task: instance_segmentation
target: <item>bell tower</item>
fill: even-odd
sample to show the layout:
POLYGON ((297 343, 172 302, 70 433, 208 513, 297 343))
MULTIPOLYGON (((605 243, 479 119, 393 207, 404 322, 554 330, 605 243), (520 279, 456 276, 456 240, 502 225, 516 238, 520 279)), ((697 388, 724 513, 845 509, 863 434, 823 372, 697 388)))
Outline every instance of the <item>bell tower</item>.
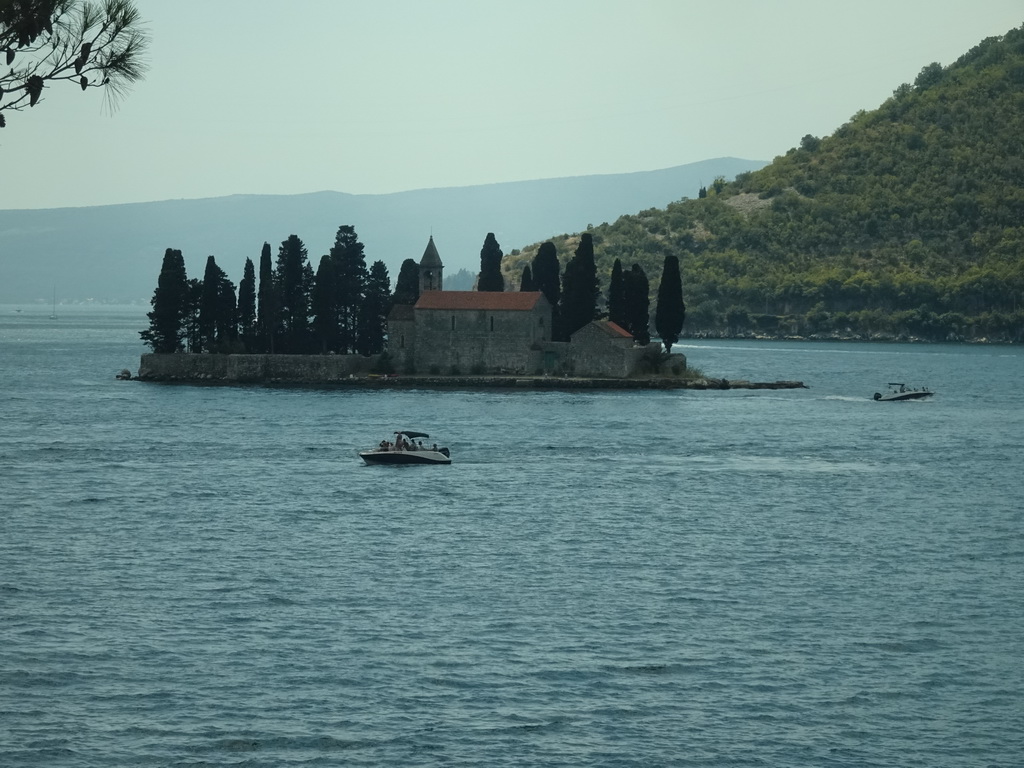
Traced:
POLYGON ((443 265, 431 235, 424 253, 419 264, 419 283, 420 293, 427 291, 438 291, 443 290, 443 265))

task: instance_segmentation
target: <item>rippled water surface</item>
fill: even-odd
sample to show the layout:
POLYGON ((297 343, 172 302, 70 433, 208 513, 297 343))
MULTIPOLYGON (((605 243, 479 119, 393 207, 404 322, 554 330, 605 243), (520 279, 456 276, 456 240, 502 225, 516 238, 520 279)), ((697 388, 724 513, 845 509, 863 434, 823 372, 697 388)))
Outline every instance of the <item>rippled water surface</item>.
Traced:
POLYGON ((46 308, 0 306, 0 764, 15 766, 584 766, 1019 766, 1024 752, 1024 529, 1021 508, 1024 437, 1024 365, 1019 347, 703 342, 683 347, 692 364, 717 377, 806 381, 809 390, 697 392, 365 391, 174 386, 114 381, 117 370, 137 367, 144 308, 66 308, 54 322, 46 308), (362 467, 355 453, 398 428, 424 429, 452 448, 452 467, 362 467), (874 403, 870 395, 890 380, 929 385, 939 395, 921 403, 874 403))

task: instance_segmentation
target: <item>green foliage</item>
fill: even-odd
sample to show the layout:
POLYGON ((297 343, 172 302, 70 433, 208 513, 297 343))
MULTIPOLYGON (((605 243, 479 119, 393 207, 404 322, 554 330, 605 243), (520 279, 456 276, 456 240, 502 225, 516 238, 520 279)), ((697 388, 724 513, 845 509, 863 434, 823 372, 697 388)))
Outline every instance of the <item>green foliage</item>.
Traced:
POLYGON ((234 285, 228 279, 226 274, 217 264, 213 255, 208 257, 201 288, 198 311, 198 345, 193 351, 221 352, 230 349, 237 335, 236 302, 234 285))
POLYGON ((629 326, 626 304, 626 288, 620 259, 615 259, 612 267, 609 284, 607 307, 608 307, 608 319, 626 330, 629 326))
POLYGON ((629 271, 623 275, 624 287, 625 319, 626 323, 623 327, 633 336, 635 341, 643 346, 650 343, 650 334, 649 327, 650 321, 649 298, 650 290, 649 281, 642 267, 638 264, 634 264, 629 271))
POLYGON ((310 297, 313 280, 313 275, 306 248, 301 239, 294 234, 282 242, 278 252, 274 283, 278 307, 277 317, 280 329, 280 340, 277 351, 293 354, 302 354, 310 351, 312 340, 309 333, 310 297))
POLYGON ((243 277, 239 284, 238 299, 238 327, 241 340, 246 351, 254 351, 256 332, 256 284, 254 264, 251 259, 246 258, 243 269, 243 277))
POLYGON ((157 286, 151 301, 152 311, 147 314, 150 323, 148 328, 140 332, 141 339, 156 353, 172 353, 183 349, 186 336, 185 320, 189 310, 189 287, 182 251, 168 248, 165 252, 157 286))
POLYGON ((378 260, 371 265, 367 278, 365 291, 362 303, 359 309, 359 318, 357 351, 364 356, 382 353, 385 345, 387 316, 390 309, 390 278, 385 264, 378 260))
POLYGON ((503 255, 493 233, 488 233, 480 253, 481 267, 477 289, 479 291, 500 292, 504 291, 504 280, 501 270, 501 263, 503 255))
POLYGON ((103 88, 112 104, 143 76, 148 38, 140 15, 134 4, 128 0, 106 0, 102 3, 78 0, 36 0, 15 2, 4 0, 0 5, 0 49, 6 53, 6 72, 0 72, 0 129, 6 125, 5 111, 19 111, 43 102, 44 87, 61 82, 72 84, 83 91, 92 88, 103 88))
MULTIPOLYGON (((1010 321, 1024 305, 1024 159, 1020 137, 1024 135, 1024 31, 1022 27, 984 41, 950 66, 927 65, 912 85, 902 85, 876 111, 858 113, 829 137, 804 136, 799 145, 761 170, 739 175, 733 183, 717 179, 704 196, 623 217, 592 229, 598 274, 609 275, 615 260, 638 263, 653 276, 670 254, 679 260, 687 307, 686 333, 818 333, 842 336, 914 336, 936 340, 981 337, 1020 340, 1024 330, 1010 321), (739 329, 740 309, 747 313, 744 331, 739 329)), ((506 265, 510 270, 537 253, 540 246, 530 246, 506 265)), ((576 236, 551 238, 560 253, 570 251, 576 236)))
POLYGON ((339 345, 339 325, 337 301, 338 292, 335 268, 335 260, 329 255, 323 255, 320 260, 311 294, 312 330, 319 351, 323 354, 336 350, 339 345))
POLYGON ((529 292, 536 291, 537 288, 533 280, 531 266, 528 264, 523 267, 522 277, 520 283, 520 292, 529 292))
POLYGON ((591 233, 583 233, 573 257, 566 265, 562 283, 561 319, 564 324, 563 331, 567 338, 599 316, 598 305, 600 290, 596 269, 593 238, 591 233))
POLYGON ((408 258, 402 262, 397 280, 392 303, 396 304, 412 306, 419 300, 419 265, 413 258, 408 258))
POLYGON ((526 256, 519 255, 518 258, 530 263, 534 283, 537 289, 542 292, 552 308, 552 340, 558 340, 563 338, 561 315, 559 307, 561 299, 561 280, 560 275, 561 269, 555 245, 551 242, 546 242, 539 245, 531 263, 526 256))
POLYGON ((274 276, 270 243, 265 242, 262 246, 259 271, 259 286, 257 296, 257 312, 255 352, 274 352, 277 329, 277 308, 278 304, 274 276))
POLYGON ((367 272, 362 248, 352 227, 340 227, 332 253, 322 257, 315 277, 302 241, 294 234, 280 245, 276 268, 272 265, 270 245, 265 242, 261 254, 258 293, 253 262, 247 258, 237 300, 234 286, 212 256, 208 258, 203 281, 187 279, 181 252, 168 249, 153 302, 150 327, 140 334, 158 352, 172 352, 185 348, 193 352, 347 353, 378 354, 383 351, 386 335, 386 319, 391 306, 390 279, 385 264, 377 260, 367 272), (353 315, 350 346, 342 347, 343 316, 340 300, 356 302, 347 311, 353 315), (339 269, 350 279, 349 294, 339 288, 339 269), (358 296, 352 296, 351 285, 359 285, 358 296))
POLYGON ((333 301, 334 321, 336 325, 336 341, 333 347, 334 351, 345 353, 356 352, 359 346, 358 331, 359 313, 364 300, 368 277, 363 244, 358 240, 354 227, 347 225, 339 226, 330 254, 333 270, 334 294, 333 301))
POLYGON ((682 285, 678 258, 672 253, 665 257, 661 279, 659 284, 655 323, 656 329, 665 347, 666 354, 670 352, 672 345, 677 342, 685 320, 685 306, 683 298, 682 285))

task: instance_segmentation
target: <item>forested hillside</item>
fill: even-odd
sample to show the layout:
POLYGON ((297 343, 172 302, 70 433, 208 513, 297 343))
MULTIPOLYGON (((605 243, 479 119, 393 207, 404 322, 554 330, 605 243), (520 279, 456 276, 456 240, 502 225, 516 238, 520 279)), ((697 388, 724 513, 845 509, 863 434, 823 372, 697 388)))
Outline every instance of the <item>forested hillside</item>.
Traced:
MULTIPOLYGON (((684 336, 702 333, 884 337, 1024 339, 1024 30, 1024 26, 997 38, 987 39, 947 67, 929 63, 912 84, 902 84, 878 110, 858 113, 829 137, 804 136, 799 145, 761 170, 739 175, 733 183, 719 179, 699 196, 591 228, 603 289, 616 257, 627 267, 638 262, 650 278, 653 297, 665 255, 676 254, 682 263, 687 315, 684 336)), ((507 259, 506 269, 514 280, 539 247, 533 246, 507 259)), ((578 235, 552 239, 563 262, 574 252, 578 235)))

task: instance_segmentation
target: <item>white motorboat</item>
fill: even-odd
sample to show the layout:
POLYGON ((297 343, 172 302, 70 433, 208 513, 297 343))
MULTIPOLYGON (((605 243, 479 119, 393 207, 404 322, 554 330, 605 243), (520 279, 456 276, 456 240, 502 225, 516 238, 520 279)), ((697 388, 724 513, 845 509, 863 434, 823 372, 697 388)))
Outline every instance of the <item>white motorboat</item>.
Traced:
POLYGON ((874 393, 874 400, 879 401, 901 401, 921 399, 934 395, 935 394, 926 387, 918 388, 908 388, 904 383, 889 383, 889 391, 884 394, 878 392, 874 393))
POLYGON ((405 430, 396 432, 394 441, 383 440, 376 448, 360 451, 359 455, 367 465, 396 465, 451 464, 450 450, 446 447, 438 447, 436 443, 424 446, 423 439, 430 438, 427 433, 405 430))

